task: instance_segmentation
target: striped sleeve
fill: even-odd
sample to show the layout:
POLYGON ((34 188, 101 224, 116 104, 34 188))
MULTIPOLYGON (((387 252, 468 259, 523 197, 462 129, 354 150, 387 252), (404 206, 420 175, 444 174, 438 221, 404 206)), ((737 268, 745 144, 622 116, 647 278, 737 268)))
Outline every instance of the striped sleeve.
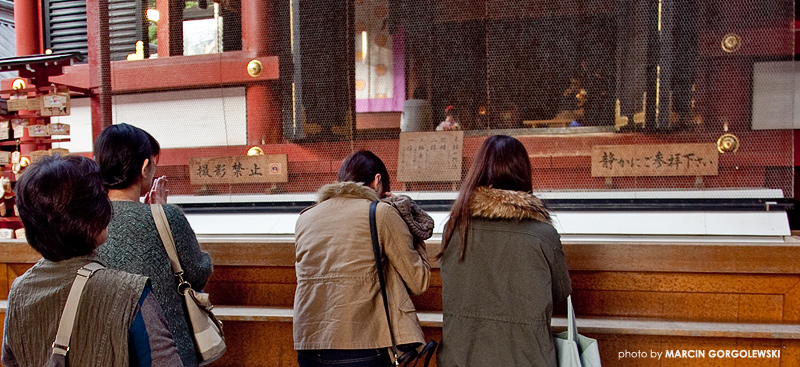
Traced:
POLYGON ((129 358, 131 367, 172 366, 183 366, 172 336, 169 331, 161 308, 151 292, 149 284, 144 290, 139 300, 138 310, 129 330, 129 358))

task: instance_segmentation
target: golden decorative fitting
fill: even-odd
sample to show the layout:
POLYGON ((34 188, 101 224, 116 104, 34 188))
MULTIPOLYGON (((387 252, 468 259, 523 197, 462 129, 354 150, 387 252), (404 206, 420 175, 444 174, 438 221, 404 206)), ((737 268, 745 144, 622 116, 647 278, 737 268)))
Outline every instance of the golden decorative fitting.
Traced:
POLYGON ((257 156, 264 155, 264 151, 259 147, 258 146, 254 146, 249 149, 247 153, 248 156, 257 156))
POLYGON ((717 141, 717 148, 720 153, 724 153, 735 152, 739 149, 740 142, 738 137, 730 133, 726 133, 719 137, 717 141))
POLYGON ((18 79, 14 79, 12 83, 12 89, 15 90, 21 90, 26 88, 28 86, 27 85, 24 79, 20 78, 16 78, 18 79))
POLYGON ((742 41, 741 36, 735 33, 727 33, 723 38, 721 42, 721 46, 724 52, 732 53, 740 49, 742 41))
POLYGON ((258 60, 254 59, 249 62, 247 66, 247 70, 248 74, 252 77, 256 77, 260 76, 263 70, 263 66, 261 62, 258 60))

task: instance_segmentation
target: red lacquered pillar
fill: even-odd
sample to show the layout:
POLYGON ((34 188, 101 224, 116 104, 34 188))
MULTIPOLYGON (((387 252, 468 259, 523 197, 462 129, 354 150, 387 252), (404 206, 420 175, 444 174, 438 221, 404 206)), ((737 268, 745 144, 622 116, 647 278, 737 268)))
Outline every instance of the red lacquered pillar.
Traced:
MULTIPOLYGON (((283 139, 281 107, 281 101, 277 81, 249 83, 246 88, 247 116, 247 135, 248 145, 281 143, 283 139)), ((278 3, 274 0, 241 0, 242 32, 242 46, 244 50, 255 53, 256 58, 267 56, 276 55, 278 47, 276 34, 278 30, 276 16, 278 3)))
POLYGON ((15 36, 16 44, 16 52, 18 56, 32 55, 43 53, 40 47, 40 31, 41 27, 39 19, 39 0, 14 0, 14 7, 15 36))
POLYGON ((97 137, 102 129, 112 124, 112 100, 110 54, 109 29, 109 0, 87 0, 87 24, 89 79, 90 77, 92 128, 93 138, 97 137))

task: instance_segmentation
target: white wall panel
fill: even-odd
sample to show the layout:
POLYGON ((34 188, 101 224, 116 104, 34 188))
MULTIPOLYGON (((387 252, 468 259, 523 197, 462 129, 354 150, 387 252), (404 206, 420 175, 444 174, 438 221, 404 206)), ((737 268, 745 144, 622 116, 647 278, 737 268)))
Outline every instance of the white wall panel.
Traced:
POLYGON ((78 99, 71 99, 71 103, 70 116, 51 117, 51 122, 65 123, 70 125, 70 142, 53 143, 53 148, 64 148, 74 153, 91 152, 93 149, 90 100, 89 98, 80 98, 78 99))
MULTIPOLYGON (((563 211, 553 213, 554 226, 562 236, 624 236, 630 240, 639 241, 650 237, 663 241, 667 238, 684 238, 691 237, 693 241, 698 241, 698 236, 718 238, 723 236, 746 237, 750 242, 755 238, 778 238, 791 235, 786 212, 782 211, 766 212, 706 212, 702 211, 672 212, 614 212, 563 211)), ((236 214, 226 213, 224 214, 188 214, 187 218, 198 235, 293 235, 298 213, 274 214, 260 213, 236 214)), ((429 212, 435 223, 434 234, 442 234, 449 212, 429 212)))
POLYGON ((113 123, 126 123, 145 129, 158 140, 162 148, 181 148, 238 145, 245 145, 247 140, 245 87, 202 89, 123 95, 113 96, 113 123))
MULTIPOLYGON (((241 87, 223 88, 120 95, 113 97, 113 123, 127 123, 141 128, 152 134, 159 142, 162 148, 180 148, 233 145, 245 145, 247 137, 245 88, 241 87)), ((54 117, 51 121, 70 124, 71 130, 70 142, 59 143, 54 146, 68 149, 72 152, 92 152, 92 138, 90 98, 71 99, 71 116, 54 117)))
POLYGON ((756 62, 753 66, 752 119, 752 126, 753 130, 777 129, 800 129, 800 75, 798 74, 797 63, 790 61, 783 62, 756 62))

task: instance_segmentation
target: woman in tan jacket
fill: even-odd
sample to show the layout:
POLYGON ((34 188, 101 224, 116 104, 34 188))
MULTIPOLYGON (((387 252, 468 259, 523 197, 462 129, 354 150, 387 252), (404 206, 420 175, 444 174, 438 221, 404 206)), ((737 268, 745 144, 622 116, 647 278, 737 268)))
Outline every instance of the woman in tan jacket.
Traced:
MULTIPOLYGON (((298 362, 301 367, 320 366, 388 366, 391 360, 387 350, 392 344, 382 301, 370 236, 369 213, 370 203, 388 195, 390 185, 388 173, 382 161, 370 151, 359 151, 352 154, 343 162, 338 175, 338 182, 324 186, 318 191, 318 203, 302 212, 296 224, 296 272, 298 285, 294 301, 294 346, 298 353, 298 362)), ((375 211, 379 241, 383 250, 389 310, 396 341, 399 345, 421 343, 425 340, 409 294, 417 295, 425 292, 429 286, 430 268, 423 242, 414 244, 411 233, 398 212, 390 204, 380 203, 375 211)))

